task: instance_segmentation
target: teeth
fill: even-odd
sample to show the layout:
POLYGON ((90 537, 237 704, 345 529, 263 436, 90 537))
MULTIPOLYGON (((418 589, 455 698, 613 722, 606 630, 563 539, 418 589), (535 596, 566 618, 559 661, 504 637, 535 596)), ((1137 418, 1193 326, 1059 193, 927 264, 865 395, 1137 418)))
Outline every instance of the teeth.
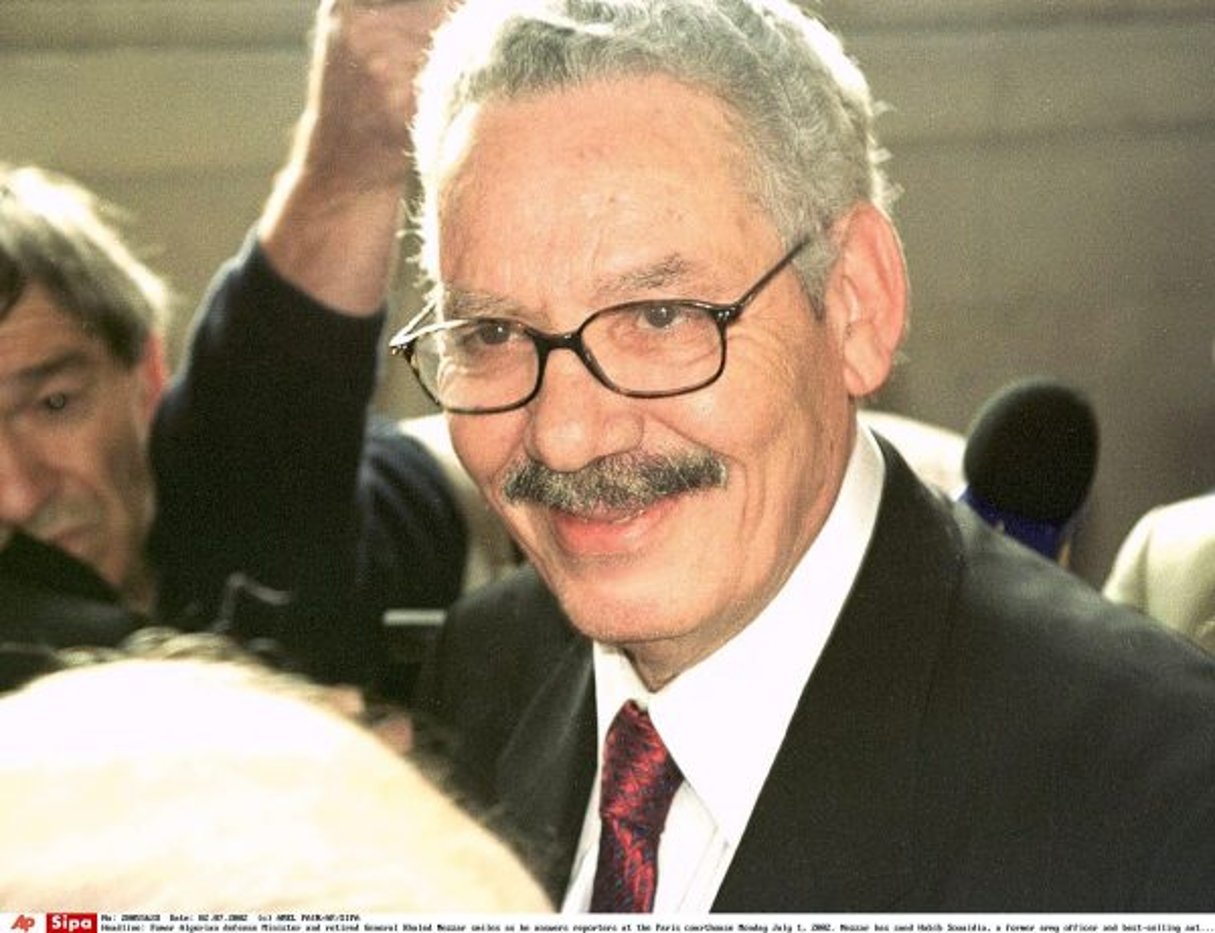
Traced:
POLYGON ((632 510, 597 510, 588 512, 584 511, 570 514, 583 521, 616 524, 622 524, 631 521, 645 512, 645 508, 639 508, 632 510))
POLYGON ((644 510, 638 510, 638 511, 626 513, 615 519, 607 519, 614 524, 623 524, 633 520, 643 514, 644 510))

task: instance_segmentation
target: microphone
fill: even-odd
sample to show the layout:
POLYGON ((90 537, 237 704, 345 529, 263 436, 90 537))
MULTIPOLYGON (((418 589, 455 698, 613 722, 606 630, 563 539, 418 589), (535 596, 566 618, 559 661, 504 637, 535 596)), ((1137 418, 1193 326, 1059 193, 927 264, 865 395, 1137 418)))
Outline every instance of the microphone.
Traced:
POLYGON ((1046 378, 1034 377, 1006 386, 984 403, 969 428, 963 458, 963 471, 968 484, 959 498, 992 526, 1048 558, 1066 565, 1071 533, 1089 491, 1097 466, 1099 437, 1095 412, 1085 397, 1076 390, 1046 378))

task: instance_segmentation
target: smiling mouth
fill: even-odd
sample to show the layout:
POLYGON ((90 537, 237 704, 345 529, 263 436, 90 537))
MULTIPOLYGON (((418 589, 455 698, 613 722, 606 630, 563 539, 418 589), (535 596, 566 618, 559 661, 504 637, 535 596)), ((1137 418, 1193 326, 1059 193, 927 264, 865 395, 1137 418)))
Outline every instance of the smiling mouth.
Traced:
POLYGON ((567 556, 576 560, 620 559, 641 553, 664 538, 663 529, 671 516, 678 508, 682 495, 667 495, 644 504, 634 504, 628 507, 612 506, 598 506, 575 511, 556 509, 549 510, 549 527, 558 546, 567 556))

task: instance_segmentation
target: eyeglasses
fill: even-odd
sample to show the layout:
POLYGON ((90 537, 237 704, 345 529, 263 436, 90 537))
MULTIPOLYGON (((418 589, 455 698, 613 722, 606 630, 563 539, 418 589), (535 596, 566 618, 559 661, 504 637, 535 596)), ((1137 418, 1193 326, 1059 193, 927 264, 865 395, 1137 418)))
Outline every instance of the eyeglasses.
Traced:
POLYGON ((608 307, 592 314, 574 331, 551 335, 510 318, 474 317, 422 323, 435 312, 430 308, 418 315, 390 340, 390 352, 406 359, 429 397, 447 412, 466 414, 497 414, 524 406, 538 394, 550 352, 563 349, 572 350, 601 384, 618 394, 636 398, 663 398, 693 392, 714 383, 725 369, 727 329, 808 243, 809 237, 800 240, 734 303, 722 304, 684 299, 639 300, 608 307))

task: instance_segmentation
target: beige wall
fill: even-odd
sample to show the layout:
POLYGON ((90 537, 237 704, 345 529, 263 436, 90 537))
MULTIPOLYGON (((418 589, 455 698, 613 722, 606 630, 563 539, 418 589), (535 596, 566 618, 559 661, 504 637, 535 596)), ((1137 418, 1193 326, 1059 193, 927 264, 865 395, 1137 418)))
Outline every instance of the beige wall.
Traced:
MULTIPOLYGON (((1079 548, 1080 571, 1098 580, 1134 518, 1152 505, 1215 486, 1215 261, 1215 86, 1215 3, 1210 0, 885 0, 823 0, 821 10, 842 33, 891 111, 883 121, 893 176, 906 190, 896 209, 911 265, 916 310, 905 363, 880 403, 962 431, 983 399, 1014 378, 1033 373, 1054 374, 1090 393, 1105 431, 1098 484, 1079 548)), ((193 305, 217 263, 233 249, 255 216, 283 153, 301 97, 311 4, 304 0, 0 0, 0 159, 37 162, 71 173, 133 212, 136 236, 193 305)), ((399 412, 422 410, 408 379, 394 378, 385 386, 384 404, 399 412)))

